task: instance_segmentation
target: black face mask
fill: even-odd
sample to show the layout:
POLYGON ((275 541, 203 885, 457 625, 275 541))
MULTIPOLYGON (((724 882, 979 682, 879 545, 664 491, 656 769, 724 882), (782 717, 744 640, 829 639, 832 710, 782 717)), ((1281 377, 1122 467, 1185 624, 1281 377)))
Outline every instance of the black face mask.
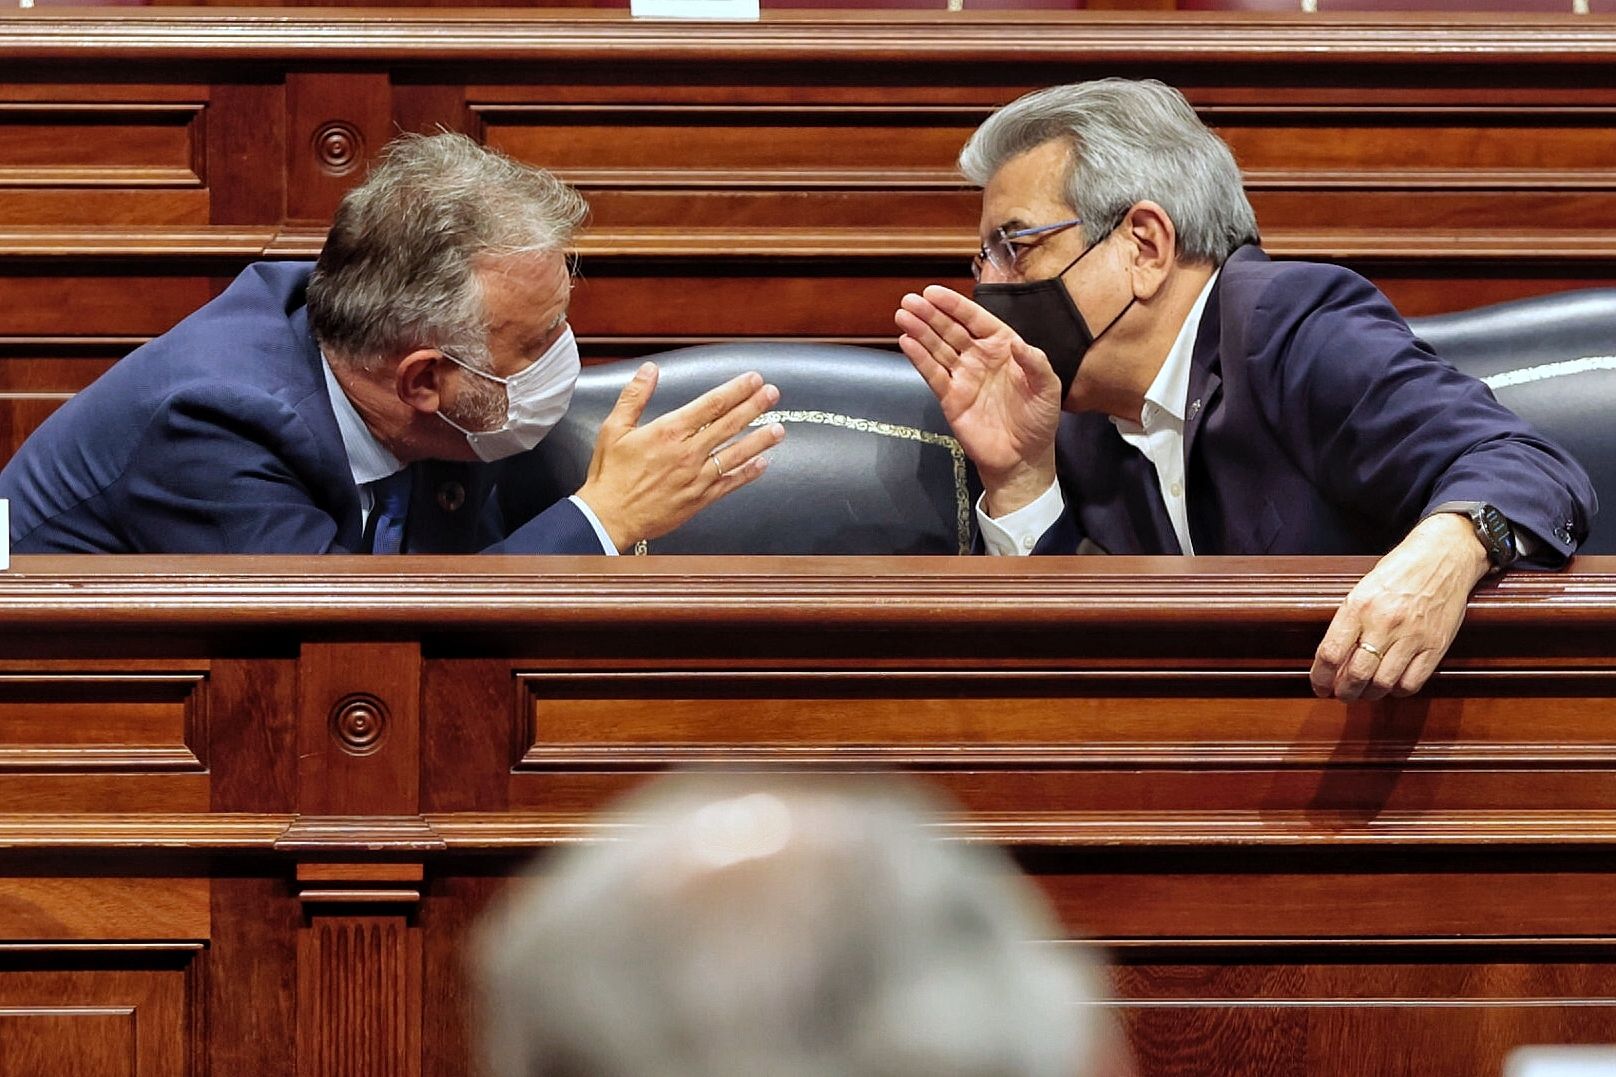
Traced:
POLYGON ((1042 280, 1010 283, 977 283, 973 291, 974 301, 1007 324, 1028 344, 1043 351, 1060 383, 1062 405, 1071 389, 1084 356, 1095 341, 1117 323, 1134 303, 1134 298, 1098 333, 1091 332, 1063 282, 1065 274, 1100 244, 1103 239, 1087 247, 1054 277, 1042 280))

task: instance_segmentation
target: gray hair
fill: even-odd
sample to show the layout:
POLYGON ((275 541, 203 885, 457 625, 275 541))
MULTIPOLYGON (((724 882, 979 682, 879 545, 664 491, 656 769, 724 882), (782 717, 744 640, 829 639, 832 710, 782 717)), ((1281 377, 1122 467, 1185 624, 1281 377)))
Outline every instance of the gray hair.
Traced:
POLYGON ((1065 180, 1067 202, 1083 221, 1085 243, 1096 243, 1118 224, 1132 205, 1146 199, 1162 205, 1176 228, 1178 255, 1187 261, 1221 263, 1239 246, 1259 239, 1255 214, 1245 194, 1238 166, 1228 146, 1202 123, 1181 93, 1159 81, 1111 78, 1048 88, 1022 97, 991 115, 966 143, 959 160, 961 170, 975 185, 984 186, 1009 159, 1054 139, 1064 139, 1071 147, 1071 165, 1065 180))
POLYGON ((487 332, 483 295, 476 271, 484 259, 566 251, 588 208, 580 195, 552 174, 487 149, 463 135, 448 132, 431 135, 405 135, 388 144, 368 178, 343 198, 306 291, 311 327, 323 348, 367 368, 419 346, 440 347, 470 361, 487 361, 487 332))
POLYGON ((726 779, 666 778, 630 807, 622 841, 565 850, 544 877, 518 884, 482 932, 479 960, 489 1059, 500 1077, 1075 1077, 1104 1040, 1098 1003, 1097 977, 1074 948, 1049 942, 1057 930, 1039 898, 1005 855, 994 849, 943 840, 929 830, 933 807, 908 785, 859 788, 854 778, 816 785, 737 775, 726 779))

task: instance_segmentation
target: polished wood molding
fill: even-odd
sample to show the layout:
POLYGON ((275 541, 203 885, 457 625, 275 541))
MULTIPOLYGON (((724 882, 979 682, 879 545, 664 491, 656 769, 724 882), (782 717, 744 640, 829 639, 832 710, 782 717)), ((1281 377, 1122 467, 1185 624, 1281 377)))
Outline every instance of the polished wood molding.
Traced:
POLYGON ((202 9, 180 13, 160 8, 69 10, 44 8, 0 17, 0 56, 21 60, 69 60, 115 53, 125 62, 172 61, 201 57, 233 61, 310 60, 338 53, 383 62, 523 61, 538 53, 560 60, 592 59, 606 53, 621 61, 729 62, 766 52, 779 60, 940 64, 962 55, 1026 65, 1079 59, 1094 62, 1123 57, 1132 62, 1260 63, 1280 52, 1327 54, 1337 62, 1482 63, 1587 63, 1616 56, 1616 25, 1604 18, 1571 15, 1419 13, 1327 14, 1144 12, 959 12, 768 12, 759 23, 704 23, 697 34, 681 23, 633 19, 617 11, 489 10, 471 12, 413 9, 324 10, 202 9))
MULTIPOLYGON (((95 559, 66 556, 19 556, 0 578, 0 602, 8 613, 0 634, 46 623, 57 629, 143 624, 174 628, 211 623, 237 629, 305 624, 407 624, 421 631, 482 626, 567 624, 664 625, 704 622, 819 624, 850 623, 918 627, 991 623, 1022 628, 1044 625, 1207 625, 1323 626, 1373 558, 1034 558, 1005 563, 969 558, 483 558, 451 563, 432 557, 399 557, 382 564, 369 557, 206 559, 148 556, 95 559)), ((1469 624, 1502 625, 1551 618, 1589 628, 1616 626, 1616 558, 1580 558, 1564 573, 1515 572, 1481 585, 1472 597, 1469 624)))
MULTIPOLYGON (((965 228, 919 234, 855 229, 737 230, 664 228, 596 229, 581 236, 576 249, 592 264, 661 259, 739 262, 797 259, 851 265, 883 262, 965 264, 978 242, 965 228)), ((177 258, 243 260, 316 258, 324 242, 323 231, 220 228, 184 229, 0 229, 0 259, 44 258, 114 260, 177 258)), ((1517 228, 1507 232, 1485 229, 1445 233, 1441 257, 1458 261, 1493 260, 1524 263, 1610 262, 1616 259, 1616 229, 1591 229, 1578 233, 1545 229, 1517 228)), ((1427 231, 1339 228, 1264 231, 1264 248, 1275 257, 1428 263, 1433 256, 1427 231)), ((1399 186, 1457 187, 1437 175, 1399 186)), ((1472 174, 1469 186, 1491 188, 1496 184, 1472 174)), ((1616 181, 1603 174, 1602 187, 1616 190, 1616 181)), ((76 343, 89 338, 58 337, 56 343, 76 343)), ((1575 176, 1564 186, 1577 187, 1575 176)))

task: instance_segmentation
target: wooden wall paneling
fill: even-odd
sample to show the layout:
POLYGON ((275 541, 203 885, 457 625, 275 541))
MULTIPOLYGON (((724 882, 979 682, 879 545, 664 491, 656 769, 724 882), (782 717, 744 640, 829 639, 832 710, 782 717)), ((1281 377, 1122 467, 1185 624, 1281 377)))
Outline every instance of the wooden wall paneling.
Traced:
POLYGON ((414 814, 419 806, 420 651, 417 644, 305 642, 299 661, 299 810, 308 815, 414 814))
POLYGON ((524 724, 529 697, 508 662, 450 654, 430 656, 423 671, 422 736, 422 810, 427 812, 500 811, 507 806, 508 777, 525 748, 531 743, 531 734, 524 724), (485 714, 487 719, 469 724, 454 716, 464 713, 485 714))
POLYGON ((433 879, 420 913, 423 943, 423 981, 430 985, 430 1004, 424 1007, 422 1019, 422 1077, 457 1077, 482 1072, 477 1008, 479 1004, 472 987, 468 956, 471 952, 473 935, 484 911, 512 874, 526 867, 527 856, 508 857, 461 856, 433 879))
POLYGON ((1377 281, 1411 315, 1616 280, 1616 213, 1601 133, 1616 107, 1611 27, 1597 19, 1492 16, 1250 17, 1236 14, 974 13, 775 13, 759 24, 714 27, 636 22, 610 12, 216 14, 201 12, 37 12, 0 19, 0 56, 10 66, 0 97, 0 124, 15 128, 0 175, 0 348, 13 341, 25 368, 0 368, 0 453, 5 453, 87 377, 70 359, 106 357, 112 340, 140 340, 170 328, 255 258, 312 256, 335 202, 394 130, 462 129, 577 181, 593 204, 578 314, 586 355, 601 360, 723 338, 807 338, 890 346, 896 298, 930 281, 966 285, 978 198, 952 171, 958 144, 988 110, 1039 84, 1110 74, 1163 77, 1176 84, 1240 152, 1270 248, 1281 256, 1340 260, 1377 281))
POLYGON ((209 695, 207 661, 128 660, 104 662, 71 662, 0 658, 0 793, 0 812, 47 811, 57 815, 130 810, 157 812, 205 810, 208 796, 209 695))
POLYGON ((296 866, 296 886, 305 917, 297 936, 297 1055, 299 1072, 380 1077, 409 1077, 420 1072, 421 938, 413 918, 425 873, 420 863, 401 863, 373 855, 386 840, 366 835, 365 816, 392 817, 408 828, 419 807, 421 661, 419 643, 305 642, 299 658, 299 810, 308 822, 286 836, 304 858, 296 866), (332 860, 324 848, 344 844, 350 847, 340 863, 332 860))
POLYGON ((79 949, 66 947, 0 948, 0 1074, 4 1077, 80 1077, 89 1076, 165 1077, 187 1073, 194 1014, 191 982, 202 945, 198 943, 162 943, 139 946, 100 945, 79 949))
MULTIPOLYGON (((212 882, 213 934, 206 957, 205 998, 206 1025, 196 1034, 206 1062, 202 1074, 251 1074, 255 1077, 304 1077, 314 1071, 299 1067, 299 941, 306 922, 282 861, 257 855, 236 857, 221 863, 212 882)), ((332 1018, 340 1030, 347 1026, 340 1018, 332 1018)))
POLYGON ((272 70, 255 78, 219 80, 213 84, 207 117, 206 160, 210 186, 209 222, 216 225, 266 225, 280 222, 288 216, 287 184, 292 153, 287 144, 287 95, 284 77, 272 70))
POLYGON ((135 84, 65 82, 57 85, 0 84, 0 216, 0 228, 68 227, 114 229, 130 225, 180 228, 208 223, 208 197, 204 149, 208 86, 176 82, 135 84))
POLYGON ((1489 943, 1445 946, 1439 943, 1321 948, 1302 945, 1233 945, 1199 949, 1150 946, 1113 950, 1123 1013, 1142 1072, 1235 1077, 1258 1074, 1297 1077, 1324 1072, 1351 1077, 1411 1077, 1431 1073, 1499 1073, 1508 1050, 1521 1044, 1608 1043, 1615 971, 1610 943, 1570 941, 1556 944, 1489 943))
POLYGON ((390 74, 393 120, 398 131, 429 134, 441 129, 457 131, 476 137, 477 127, 474 114, 467 101, 468 87, 444 83, 441 66, 428 64, 422 67, 394 68, 390 74))
POLYGON ((366 163, 394 136, 390 81, 385 71, 340 72, 322 71, 293 71, 285 75, 287 108, 286 143, 286 221, 325 226, 344 193, 363 176, 366 163))
POLYGON ((0 337, 0 465, 14 453, 28 435, 76 392, 94 380, 116 360, 141 342, 140 338, 52 338, 0 337))
POLYGON ((171 652, 128 669, 209 658, 210 722, 270 720, 263 735, 213 733, 207 760, 222 787, 213 812, 0 817, 14 902, 0 901, 0 937, 14 946, 102 940, 111 922, 126 934, 208 941, 193 973, 193 1044, 215 1071, 447 1074, 468 1066, 473 1034, 459 959, 476 918, 531 850, 605 836, 618 822, 592 816, 605 797, 667 767, 701 759, 861 772, 891 766, 922 772, 960 798, 965 810, 938 822, 943 837, 1008 843, 1054 902, 1066 935, 1096 937, 1118 956, 1121 1002, 1149 1077, 1188 1075, 1211 1045, 1220 1074, 1310 1073, 1336 1054, 1351 1076, 1394 1072, 1415 1056, 1432 1077, 1489 1072, 1507 1047, 1536 1036, 1592 1037, 1603 1026, 1616 926, 1610 907, 1616 751, 1606 720, 1615 679, 1616 594, 1600 558, 1566 574, 1511 575, 1477 594, 1458 645, 1431 689, 1415 700, 1348 708, 1311 699, 1304 674, 1319 633, 1365 562, 1201 559, 1107 559, 1002 563, 971 559, 555 559, 241 560, 21 558, 0 580, 0 647, 22 639, 69 670, 74 648, 171 652), (333 721, 360 692, 387 708, 389 725, 333 721), (331 730, 386 730, 372 755, 352 755, 331 730), (225 762, 225 753, 285 753, 317 760, 225 762), (382 753, 418 722, 407 760, 382 753), (241 789, 256 766, 266 791, 241 789))
POLYGON ((400 916, 315 915, 298 936, 298 1073, 352 1075, 356 1077, 411 1077, 421 1072, 420 1024, 421 1000, 419 935, 400 916))

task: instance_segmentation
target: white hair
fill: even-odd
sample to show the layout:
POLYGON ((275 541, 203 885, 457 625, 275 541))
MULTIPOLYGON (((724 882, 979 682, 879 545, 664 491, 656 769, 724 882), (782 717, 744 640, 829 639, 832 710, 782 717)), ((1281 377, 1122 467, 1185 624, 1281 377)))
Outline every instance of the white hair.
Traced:
POLYGON ((1221 264, 1237 247, 1260 239, 1255 215, 1244 191, 1238 166, 1228 146, 1201 122, 1182 94, 1158 81, 1109 78, 1048 88, 1024 96, 992 114, 966 143, 959 160, 960 169, 974 184, 984 187, 1009 159, 1052 140, 1064 140, 1071 148, 1070 169, 1065 179, 1066 201, 1082 220, 1085 242, 1098 243, 1141 200, 1159 203, 1175 226, 1179 256, 1189 261, 1221 264))
POLYGON ((1071 948, 1049 942, 1056 930, 1045 908, 1006 856, 994 849, 941 840, 926 829, 934 814, 910 787, 855 788, 735 778, 671 779, 631 806, 624 840, 563 851, 545 874, 518 885, 483 931, 479 957, 491 1071, 504 1077, 1075 1077, 1101 1040, 1096 985, 1091 968, 1071 948))
POLYGON ((307 289, 310 326, 324 348, 347 361, 371 368, 416 347, 438 347, 487 368, 487 328, 483 294, 477 271, 494 259, 565 252, 588 210, 582 196, 549 172, 510 159, 459 134, 444 132, 432 135, 404 135, 389 144, 369 176, 342 199, 307 289))

